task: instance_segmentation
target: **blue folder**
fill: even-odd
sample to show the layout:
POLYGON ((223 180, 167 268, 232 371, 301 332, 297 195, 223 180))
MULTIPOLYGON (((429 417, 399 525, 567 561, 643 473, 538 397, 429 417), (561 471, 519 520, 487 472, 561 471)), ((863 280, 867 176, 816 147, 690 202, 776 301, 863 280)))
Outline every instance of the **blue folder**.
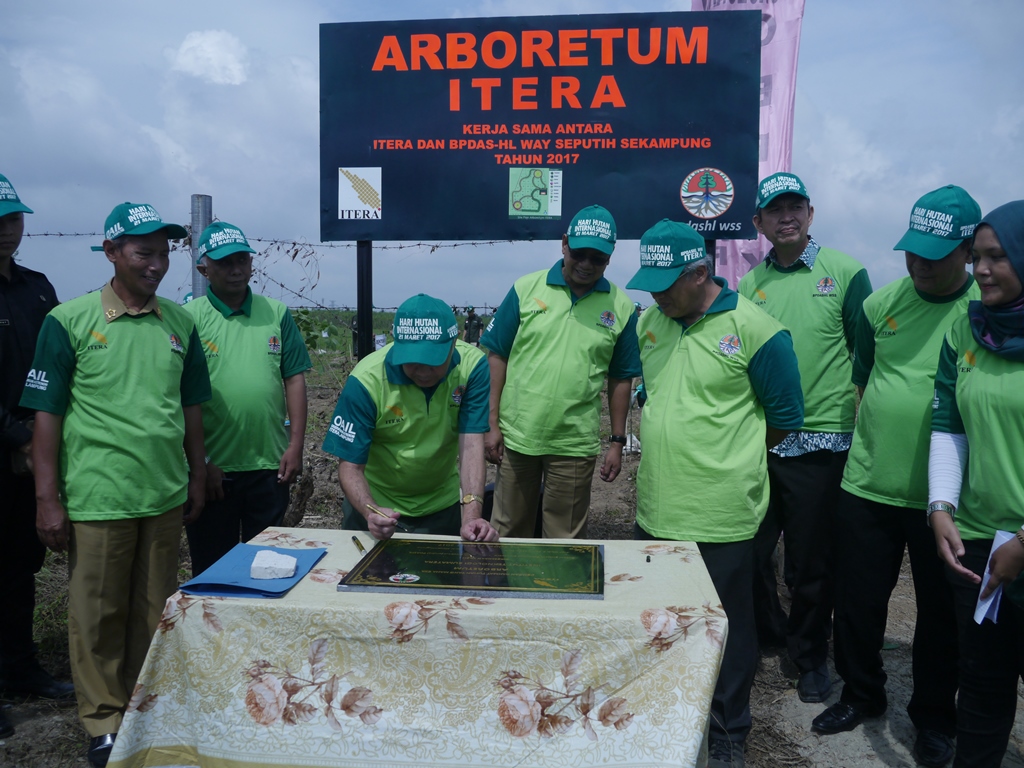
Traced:
POLYGON ((183 593, 202 596, 278 598, 283 596, 308 573, 327 552, 325 548, 289 549, 240 543, 198 576, 182 585, 180 589, 183 593), (277 579, 254 579, 250 577, 251 566, 256 555, 260 550, 269 550, 296 558, 296 571, 292 577, 277 579))

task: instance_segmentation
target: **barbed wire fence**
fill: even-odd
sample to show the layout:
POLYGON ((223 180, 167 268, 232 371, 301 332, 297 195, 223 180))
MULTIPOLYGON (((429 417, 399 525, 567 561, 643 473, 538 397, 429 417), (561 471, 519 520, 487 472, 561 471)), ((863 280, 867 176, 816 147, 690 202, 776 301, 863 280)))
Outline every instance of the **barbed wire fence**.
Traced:
MULTIPOLYGON (((291 310, 311 352, 320 360, 325 372, 340 385, 343 379, 331 352, 347 358, 341 366, 347 368, 354 364, 356 344, 355 306, 324 305, 312 295, 320 280, 320 250, 356 249, 356 243, 312 243, 307 241, 249 237, 248 242, 257 250, 252 281, 257 293, 265 292, 266 286, 274 286, 291 310), (272 275, 272 269, 283 261, 291 262, 301 268, 302 276, 295 288, 272 275)), ((441 249, 471 246, 492 246, 517 242, 510 239, 443 243, 418 242, 374 245, 374 251, 428 250, 429 254, 441 249)), ((398 307, 381 307, 373 306, 373 334, 379 340, 390 341, 392 316, 398 307)), ((43 232, 23 234, 25 238, 87 238, 101 241, 105 235, 95 232, 43 232)), ((452 306, 463 327, 469 305, 482 318, 492 316, 496 308, 485 304, 452 306)), ((191 225, 185 224, 188 237, 170 244, 171 252, 185 252, 191 260, 191 225)), ((191 285, 191 275, 187 282, 178 286, 179 292, 191 285)))
MULTIPOLYGON (((302 241, 249 237, 249 244, 258 243, 266 246, 255 255, 269 260, 262 266, 253 264, 253 273, 257 286, 273 285, 283 293, 292 297, 301 303, 286 302, 292 309, 322 310, 336 312, 354 312, 356 307, 323 304, 310 295, 320 280, 319 249, 356 249, 356 243, 313 243, 302 241), (271 275, 268 268, 286 258, 303 269, 304 275, 300 281, 303 285, 298 289, 287 285, 271 275)), ((491 246, 517 243, 512 240, 488 240, 444 243, 423 242, 374 245, 374 251, 396 251, 428 248, 430 253, 443 249, 470 246, 491 246)), ((89 232, 44 232, 23 234, 25 238, 81 238, 104 239, 103 233, 89 232)), ((463 305, 452 305, 458 315, 464 315, 470 307, 474 308, 477 315, 491 316, 497 308, 486 304, 463 305)), ((171 244, 171 252, 184 251, 191 247, 191 228, 187 223, 184 227, 189 233, 189 237, 171 244)), ((374 307, 373 312, 394 312, 398 307, 374 307)))

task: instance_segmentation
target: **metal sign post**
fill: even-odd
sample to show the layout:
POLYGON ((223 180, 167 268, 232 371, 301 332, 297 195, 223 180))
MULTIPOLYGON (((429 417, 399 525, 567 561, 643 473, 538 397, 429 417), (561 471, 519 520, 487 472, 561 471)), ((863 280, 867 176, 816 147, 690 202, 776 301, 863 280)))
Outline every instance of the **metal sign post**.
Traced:
POLYGON ((191 251, 192 263, 191 267, 192 283, 192 296, 193 300, 197 299, 206 294, 209 281, 197 271, 198 249, 199 237, 203 231, 212 221, 212 196, 199 194, 192 194, 191 199, 191 251))
POLYGON ((357 307, 356 318, 357 340, 357 358, 362 359, 374 351, 373 307, 372 296, 372 241, 360 239, 357 243, 357 307))

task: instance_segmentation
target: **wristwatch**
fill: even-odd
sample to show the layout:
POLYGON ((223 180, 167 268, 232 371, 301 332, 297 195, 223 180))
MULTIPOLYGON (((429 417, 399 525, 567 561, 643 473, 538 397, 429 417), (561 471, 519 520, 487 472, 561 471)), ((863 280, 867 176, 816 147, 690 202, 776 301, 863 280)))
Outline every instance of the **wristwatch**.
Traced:
POLYGON ((484 503, 484 499, 480 496, 472 493, 464 495, 461 499, 459 503, 463 506, 467 505, 475 501, 482 505, 484 503))
POLYGON ((622 435, 611 435, 609 438, 609 442, 614 443, 619 443, 624 445, 628 442, 626 436, 622 435))

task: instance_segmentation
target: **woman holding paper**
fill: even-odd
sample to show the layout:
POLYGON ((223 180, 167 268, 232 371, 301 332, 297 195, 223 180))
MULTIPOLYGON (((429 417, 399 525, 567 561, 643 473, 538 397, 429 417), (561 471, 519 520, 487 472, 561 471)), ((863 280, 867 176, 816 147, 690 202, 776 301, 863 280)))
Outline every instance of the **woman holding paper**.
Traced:
POLYGON ((1024 673, 1024 611, 1004 595, 993 621, 975 622, 975 606, 1002 585, 1012 583, 1024 567, 1024 385, 1024 200, 1005 204, 987 215, 976 228, 973 250, 975 278, 981 290, 982 301, 970 303, 968 313, 954 323, 945 338, 936 376, 929 472, 929 521, 953 588, 960 643, 957 750, 954 766, 1000 766, 1016 711, 1018 678, 1024 673), (991 572, 985 584, 981 583, 987 564, 991 572))

